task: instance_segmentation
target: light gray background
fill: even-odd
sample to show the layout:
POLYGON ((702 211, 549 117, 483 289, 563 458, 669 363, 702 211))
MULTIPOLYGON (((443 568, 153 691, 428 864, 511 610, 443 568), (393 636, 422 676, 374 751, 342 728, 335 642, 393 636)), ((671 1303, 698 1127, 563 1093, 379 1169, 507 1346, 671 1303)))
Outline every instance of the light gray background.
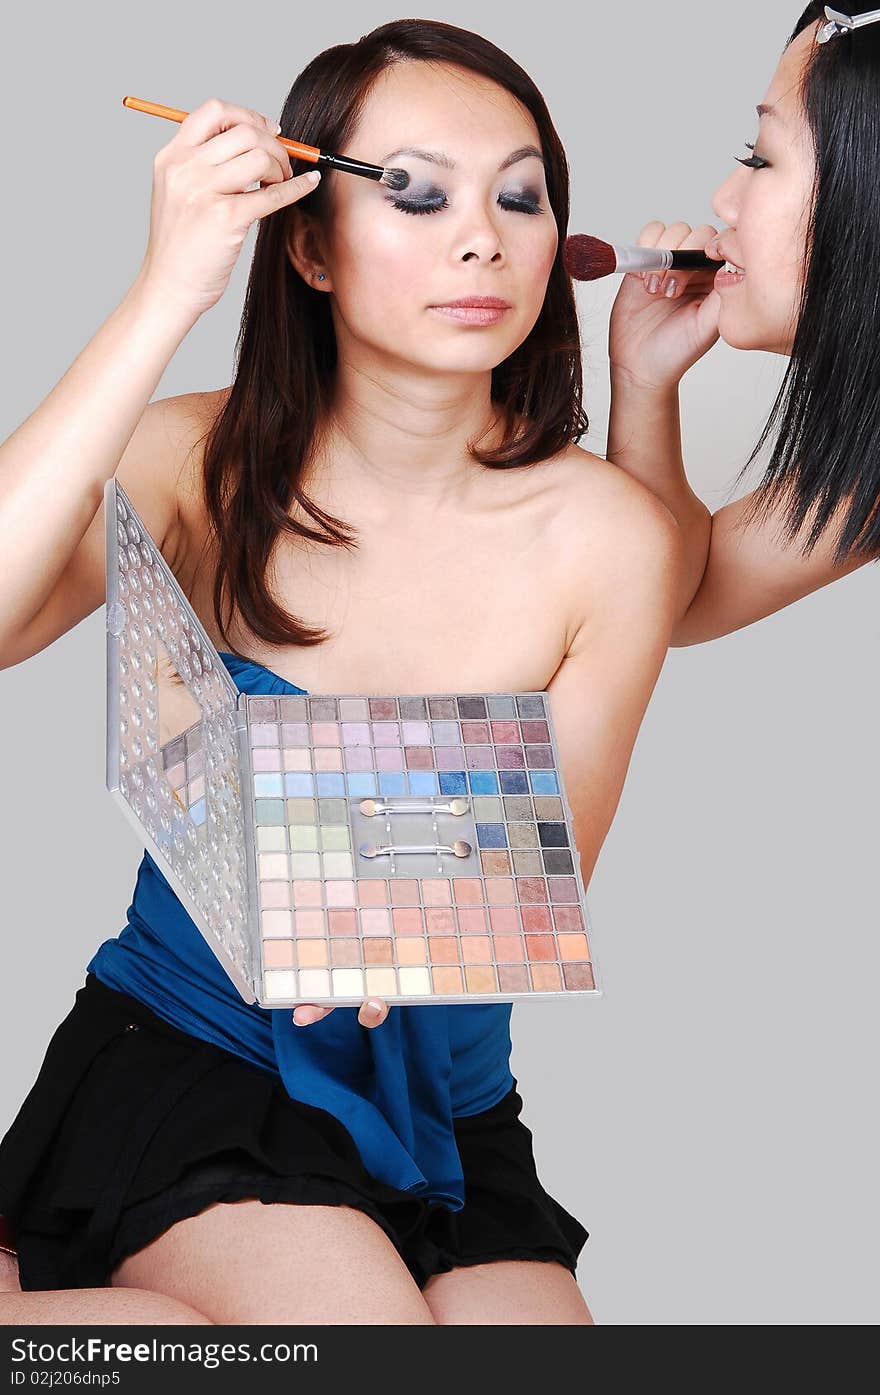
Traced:
MULTIPOLYGON (((877 1246, 874 999, 878 973, 876 882, 878 571, 871 567, 724 641, 670 653, 636 747, 624 796, 590 888, 596 948, 607 994, 599 1002, 521 1005, 514 1014, 515 1064, 543 1182, 591 1230, 578 1279, 601 1324, 874 1323, 877 1246)), ((174 128, 121 107, 126 92, 189 110, 213 93, 277 115, 293 77, 316 52, 396 16, 385 5, 339 3, 319 17, 256 0, 246 5, 154 2, 146 12, 98 2, 52 12, 20 5, 7 19, 0 70, 5 348, 0 437, 5 438, 41 401, 121 297, 139 267, 147 237, 152 157, 174 128)), ((473 0, 426 13, 483 33, 526 66, 544 93, 571 160, 574 230, 632 240, 647 219, 713 221, 709 198, 756 127, 755 113, 801 0, 741 0, 734 12, 685 9, 683 24, 654 3, 512 6, 473 0)), ((104 790, 104 609, 48 650, 0 677, 4 794, 2 802, 3 1047, 0 1128, 11 1122, 99 943, 120 931, 142 849, 104 790)), ((686 458, 701 497, 718 507, 757 435, 780 378, 782 359, 718 347, 688 375, 683 388, 686 458)), ((228 293, 181 345, 156 396, 227 384, 254 229, 228 293)), ((579 290, 592 430, 584 444, 604 453, 608 398, 605 334, 616 278, 579 290)))

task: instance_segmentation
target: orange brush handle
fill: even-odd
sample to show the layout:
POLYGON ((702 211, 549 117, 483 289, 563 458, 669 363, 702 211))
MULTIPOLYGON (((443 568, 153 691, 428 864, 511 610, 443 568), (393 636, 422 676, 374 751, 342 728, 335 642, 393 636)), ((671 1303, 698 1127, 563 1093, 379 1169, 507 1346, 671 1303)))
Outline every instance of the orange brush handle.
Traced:
MULTIPOLYGON (((184 111, 130 96, 124 96, 123 105, 135 110, 181 123, 189 113, 184 111)), ((319 148, 278 136, 276 138, 291 156, 316 164, 321 153, 319 148)))

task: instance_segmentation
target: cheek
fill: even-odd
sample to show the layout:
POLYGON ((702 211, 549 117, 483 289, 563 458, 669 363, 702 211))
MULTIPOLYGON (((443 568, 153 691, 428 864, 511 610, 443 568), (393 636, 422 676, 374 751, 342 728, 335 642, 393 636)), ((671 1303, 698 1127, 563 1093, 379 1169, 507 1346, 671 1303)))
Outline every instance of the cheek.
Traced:
POLYGON ((374 216, 353 222, 333 248, 334 289, 340 308, 347 318, 379 315, 379 320, 390 318, 394 307, 407 308, 411 314, 417 307, 419 299, 441 289, 437 284, 437 256, 429 228, 419 225, 428 223, 430 217, 399 213, 391 217, 378 218, 374 216))

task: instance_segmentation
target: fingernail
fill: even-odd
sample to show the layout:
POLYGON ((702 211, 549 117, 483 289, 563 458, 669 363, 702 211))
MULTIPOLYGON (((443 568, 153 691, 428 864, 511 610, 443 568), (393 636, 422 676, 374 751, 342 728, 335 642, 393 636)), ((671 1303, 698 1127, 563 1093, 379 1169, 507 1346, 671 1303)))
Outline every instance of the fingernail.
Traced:
POLYGON ((276 134, 280 134, 282 130, 282 128, 281 123, 277 123, 275 128, 275 132, 276 134))
POLYGON ((678 284, 674 278, 668 281, 664 293, 667 298, 671 298, 675 294, 678 284))
POLYGON ((321 1017, 321 1009, 302 1007, 297 1007, 293 1013, 293 1020, 296 1025, 301 1026, 311 1025, 321 1017))
POLYGON ((317 170, 312 170, 307 172, 304 177, 306 181, 316 185, 321 178, 321 172, 317 170))
POLYGON ((659 284, 659 277, 656 275, 651 275, 646 284, 646 289, 650 294, 654 294, 658 290, 659 284))
POLYGON ((367 1000, 366 1006, 370 1014, 377 1017, 381 1015, 384 1009, 382 1003, 376 1000, 367 1000))

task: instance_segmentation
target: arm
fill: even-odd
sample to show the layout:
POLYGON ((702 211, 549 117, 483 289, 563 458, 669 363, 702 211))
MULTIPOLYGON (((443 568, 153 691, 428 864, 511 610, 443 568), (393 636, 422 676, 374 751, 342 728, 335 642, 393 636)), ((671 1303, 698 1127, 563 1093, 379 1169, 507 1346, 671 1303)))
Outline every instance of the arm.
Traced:
POLYGON ((572 812, 584 883, 588 882, 617 807, 637 734, 664 660, 680 588, 683 550, 679 532, 666 510, 647 493, 629 486, 624 508, 617 510, 617 527, 606 529, 598 559, 594 540, 588 575, 578 577, 581 595, 591 595, 589 613, 582 614, 574 638, 548 688, 567 793, 572 812))
POLYGON ((807 557, 801 551, 802 537, 788 542, 782 532, 782 519, 772 514, 742 527, 742 517, 754 495, 749 495, 721 509, 711 517, 711 539, 704 575, 689 607, 676 626, 671 640, 674 646, 684 646, 707 641, 752 624, 853 571, 871 560, 860 554, 841 564, 833 559, 835 527, 833 522, 807 557))
POLYGON ((611 408, 607 444, 607 459, 641 482, 663 502, 678 524, 684 549, 676 615, 683 617, 698 590, 707 566, 713 519, 708 509, 693 491, 687 479, 682 456, 678 384, 659 389, 641 387, 625 373, 612 370, 611 408))

